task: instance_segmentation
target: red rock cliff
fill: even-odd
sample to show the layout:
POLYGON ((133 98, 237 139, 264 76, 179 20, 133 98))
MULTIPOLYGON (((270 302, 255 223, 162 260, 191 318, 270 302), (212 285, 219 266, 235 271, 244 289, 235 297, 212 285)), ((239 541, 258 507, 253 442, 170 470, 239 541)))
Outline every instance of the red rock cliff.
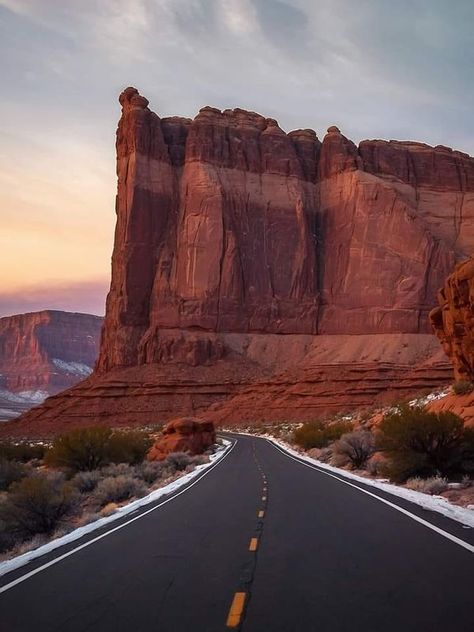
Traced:
MULTIPOLYGON (((116 423, 157 421, 183 414, 196 414, 244 389, 253 389, 246 401, 252 403, 270 383, 267 393, 275 392, 260 414, 312 417, 318 410, 371 402, 381 393, 435 386, 448 377, 448 364, 437 355, 427 318, 439 288, 456 262, 474 251, 474 159, 445 147, 430 147, 421 143, 373 140, 356 145, 331 126, 321 143, 311 129, 283 133, 275 120, 238 109, 222 111, 205 106, 193 120, 175 117, 160 119, 133 87, 121 94, 122 113, 117 132, 117 219, 111 281, 98 366, 93 378, 32 412, 23 422, 38 427, 59 417, 69 421, 101 419, 116 423)), ((229 415, 239 415, 239 407, 227 410, 229 415)))
POLYGON ((439 306, 431 311, 430 318, 433 328, 453 366, 456 380, 474 380, 474 257, 457 266, 455 271, 448 278, 438 295, 439 306))
MULTIPOLYGON (((285 135, 274 120, 238 109, 221 111, 204 107, 194 120, 176 118, 162 119, 148 109, 148 101, 130 87, 121 94, 122 113, 117 134, 117 222, 111 283, 99 370, 161 361, 164 352, 160 334, 165 329, 195 329, 200 331, 283 334, 414 332, 429 331, 426 318, 441 284, 459 254, 474 246, 474 162, 470 157, 443 147, 432 148, 419 143, 364 141, 358 148, 332 126, 321 144, 312 130, 298 130, 285 135)), ((207 348, 193 353, 219 357, 222 350, 207 348)))

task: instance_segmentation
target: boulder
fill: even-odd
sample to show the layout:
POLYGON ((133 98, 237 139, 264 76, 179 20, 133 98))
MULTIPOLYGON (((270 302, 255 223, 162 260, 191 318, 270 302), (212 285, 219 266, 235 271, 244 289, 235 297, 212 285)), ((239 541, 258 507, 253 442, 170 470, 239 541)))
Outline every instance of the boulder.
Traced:
POLYGON ((201 454, 214 444, 216 440, 214 424, 210 421, 189 417, 184 417, 173 420, 167 423, 162 430, 162 435, 153 445, 147 455, 147 459, 152 461, 165 459, 168 454, 178 452, 184 452, 194 455, 201 454))

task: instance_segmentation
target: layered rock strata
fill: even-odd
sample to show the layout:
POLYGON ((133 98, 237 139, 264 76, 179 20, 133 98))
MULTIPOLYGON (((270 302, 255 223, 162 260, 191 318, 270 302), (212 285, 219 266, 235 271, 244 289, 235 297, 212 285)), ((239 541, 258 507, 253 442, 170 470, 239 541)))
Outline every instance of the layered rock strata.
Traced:
MULTIPOLYGON (((435 302, 436 292, 455 263, 474 251, 474 159, 446 147, 395 141, 363 141, 358 147, 332 126, 321 142, 312 130, 302 129, 286 134, 273 119, 239 109, 221 111, 205 106, 194 119, 160 118, 148 108, 148 101, 131 87, 121 94, 122 113, 117 132, 117 216, 111 285, 97 370, 87 382, 53 399, 24 419, 25 428, 53 427, 59 413, 66 424, 98 418, 116 423, 172 418, 179 414, 195 414, 248 388, 260 394, 274 392, 261 414, 273 415, 282 392, 288 393, 285 415, 301 418, 324 408, 356 405, 360 401, 351 387, 342 398, 344 384, 357 384, 356 392, 363 392, 373 371, 392 378, 374 381, 380 385, 365 392, 364 403, 404 382, 407 393, 419 387, 418 370, 426 376, 425 387, 435 387, 447 379, 447 360, 438 360, 427 316, 435 302), (413 353, 408 364, 397 360, 385 342, 391 335, 398 351, 407 335, 413 336, 413 353), (340 358, 349 357, 347 371, 356 363, 356 370, 349 379, 319 390, 346 363, 340 358), (343 352, 351 340, 363 339, 375 351, 371 362, 360 347, 357 355, 343 352), (255 348, 286 351, 273 363, 251 354, 255 348), (328 339, 332 357, 309 352, 328 339), (312 405, 305 409, 306 391, 311 391, 312 405)), ((229 404, 226 415, 239 417, 240 411, 229 404)))

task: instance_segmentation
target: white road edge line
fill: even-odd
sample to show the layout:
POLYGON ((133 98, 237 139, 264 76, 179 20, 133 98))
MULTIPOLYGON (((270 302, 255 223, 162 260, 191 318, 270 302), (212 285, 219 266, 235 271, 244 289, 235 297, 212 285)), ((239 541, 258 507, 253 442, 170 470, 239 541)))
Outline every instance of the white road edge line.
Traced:
POLYGON ((109 535, 125 527, 170 502, 188 490, 199 482, 206 476, 230 454, 238 442, 238 439, 233 439, 233 445, 210 467, 200 476, 185 488, 179 491, 169 498, 129 520, 84 543, 23 575, 0 588, 0 594, 10 589, 42 571, 48 568, 79 551, 91 545, 109 535))
POLYGON ((387 505, 437 533, 442 536, 472 553, 474 553, 474 546, 449 533, 427 521, 419 517, 407 510, 367 490, 325 470, 297 458, 287 452, 281 447, 273 442, 269 439, 264 439, 273 447, 289 458, 304 466, 308 467, 333 478, 362 492, 387 505))

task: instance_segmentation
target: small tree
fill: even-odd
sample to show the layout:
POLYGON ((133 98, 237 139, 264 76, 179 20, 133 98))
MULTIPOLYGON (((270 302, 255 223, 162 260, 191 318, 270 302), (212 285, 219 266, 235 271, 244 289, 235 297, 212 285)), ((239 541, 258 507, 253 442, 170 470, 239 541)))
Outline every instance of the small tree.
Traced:
POLYGON ((45 461, 49 466, 66 468, 72 471, 90 471, 111 463, 117 463, 121 462, 135 464, 142 461, 151 445, 151 441, 148 434, 140 431, 117 432, 103 426, 96 426, 83 428, 75 428, 60 436, 54 441, 53 445, 46 455, 45 461))
POLYGON ((45 462, 49 465, 55 467, 62 467, 70 469, 74 471, 85 471, 95 469, 110 462, 110 444, 112 433, 110 428, 102 426, 94 426, 96 427, 76 428, 71 430, 56 438, 50 450, 46 453, 45 462))
POLYGON ((43 475, 35 475, 13 484, 7 497, 0 507, 0 518, 10 532, 24 538, 30 537, 39 534, 47 534, 52 532, 63 518, 72 512, 76 505, 76 497, 70 485, 66 484, 59 479, 49 478, 43 475))
POLYGON ((361 430, 345 434, 333 444, 332 448, 334 454, 341 464, 346 464, 350 463, 353 468, 359 468, 363 466, 375 451, 375 440, 374 435, 370 432, 365 430, 361 430))
POLYGON ((144 459, 153 442, 148 433, 141 431, 125 431, 121 432, 114 432, 110 439, 110 461, 114 463, 125 463, 136 464, 141 463, 144 459))
POLYGON ((310 422, 304 424, 293 433, 293 439, 296 444, 307 450, 314 448, 323 448, 327 446, 331 443, 337 440, 344 434, 352 431, 352 423, 345 421, 339 421, 331 423, 319 420, 318 421, 310 422))
POLYGON ((440 474, 445 475, 471 471, 474 466, 474 432, 470 429, 465 428, 463 419, 451 412, 430 413, 421 407, 400 406, 397 410, 386 415, 379 425, 376 442, 377 448, 384 453, 387 458, 385 472, 394 480, 401 482, 413 476, 429 477, 440 474))

